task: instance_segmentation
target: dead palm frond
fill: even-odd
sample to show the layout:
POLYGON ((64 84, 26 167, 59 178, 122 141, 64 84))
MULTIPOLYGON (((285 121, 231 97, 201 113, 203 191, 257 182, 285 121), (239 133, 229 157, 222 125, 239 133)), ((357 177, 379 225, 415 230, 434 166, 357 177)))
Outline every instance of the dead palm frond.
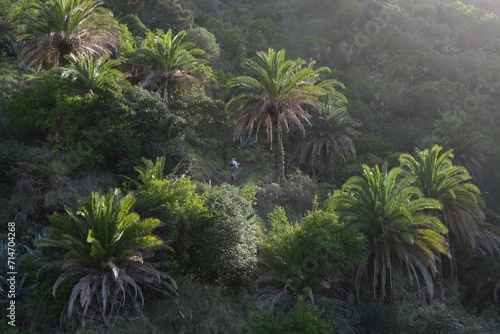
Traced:
POLYGON ((33 7, 36 12, 34 16, 25 18, 25 43, 21 49, 19 55, 20 62, 27 67, 33 66, 38 72, 45 64, 51 67, 59 67, 63 65, 64 56, 72 53, 76 55, 85 55, 93 58, 97 58, 110 53, 115 47, 116 41, 113 31, 114 18, 111 11, 90 0, 53 0, 55 1, 42 2, 38 1, 33 3, 33 7))
POLYGON ((334 93, 338 96, 344 96, 335 90, 336 87, 344 87, 341 83, 335 80, 322 80, 323 75, 330 72, 330 68, 324 67, 314 69, 315 64, 314 60, 308 63, 302 60, 286 60, 284 49, 276 52, 272 47, 267 52, 261 51, 257 53, 257 59, 245 59, 242 64, 249 74, 229 80, 228 85, 232 90, 233 96, 226 106, 227 110, 232 112, 236 125, 234 135, 237 139, 243 132, 258 138, 259 130, 265 128, 268 140, 274 152, 276 177, 280 183, 284 181, 284 154, 283 139, 285 134, 289 132, 292 127, 296 127, 305 135, 304 124, 309 124, 312 117, 312 110, 320 111, 322 107, 319 97, 334 93))
POLYGON ((296 157, 297 161, 305 168, 306 172, 317 176, 315 167, 319 167, 319 173, 327 167, 335 158, 339 158, 345 161, 347 155, 356 155, 356 151, 355 140, 362 134, 359 130, 361 123, 349 116, 345 108, 337 105, 334 101, 331 101, 324 106, 323 111, 318 117, 311 122, 311 126, 308 130, 305 136, 301 141, 296 157))
POLYGON ((146 89, 159 92, 162 97, 164 102, 168 104, 172 99, 173 88, 176 84, 187 83, 195 84, 199 82, 200 72, 201 67, 207 61, 198 57, 205 53, 204 50, 197 48, 194 43, 183 41, 188 32, 182 30, 174 36, 171 28, 165 33, 159 31, 155 34, 149 33, 139 49, 135 51, 130 60, 133 66, 132 75, 140 80, 140 86, 146 89))
POLYGON ((144 303, 143 288, 151 289, 166 296, 177 296, 177 287, 175 281, 167 274, 156 268, 146 261, 145 257, 150 250, 168 246, 150 232, 160 223, 155 219, 141 219, 136 213, 130 212, 135 200, 132 195, 123 196, 117 189, 104 195, 92 193, 90 197, 75 214, 67 210, 68 217, 63 224, 56 225, 52 236, 38 240, 36 245, 59 250, 47 265, 59 267, 62 273, 52 287, 54 296, 60 285, 69 278, 78 278, 78 282, 74 285, 66 307, 67 317, 77 316, 84 327, 88 318, 98 319, 110 327, 118 314, 130 303, 144 303))

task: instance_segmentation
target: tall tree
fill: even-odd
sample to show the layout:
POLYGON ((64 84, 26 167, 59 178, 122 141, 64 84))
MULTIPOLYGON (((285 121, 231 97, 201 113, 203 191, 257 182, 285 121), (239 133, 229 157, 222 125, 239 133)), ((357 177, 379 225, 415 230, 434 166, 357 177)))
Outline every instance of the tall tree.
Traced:
POLYGON ((304 138, 301 142, 297 154, 297 161, 304 167, 305 171, 317 177, 321 176, 337 156, 343 159, 349 154, 356 155, 356 147, 354 142, 360 135, 359 127, 362 126, 360 122, 350 117, 345 107, 339 105, 334 101, 330 101, 325 105, 322 113, 315 119, 311 121, 311 127, 307 132, 304 138))
POLYGON ((174 35, 171 28, 165 33, 158 31, 157 34, 149 33, 139 49, 137 49, 131 57, 131 63, 133 67, 132 73, 140 82, 141 87, 151 90, 160 92, 166 104, 172 99, 173 85, 182 81, 197 82, 201 72, 199 66, 207 62, 200 57, 205 53, 202 49, 196 47, 194 43, 183 41, 187 33, 185 30, 181 30, 178 34, 174 35))
POLYGON ((484 160, 485 147, 488 147, 490 143, 487 136, 484 135, 484 129, 467 114, 461 110, 456 112, 448 112, 443 114, 442 119, 434 121, 435 128, 431 136, 426 140, 432 144, 437 144, 447 149, 453 149, 454 154, 450 158, 457 164, 466 167, 471 175, 473 176, 480 171, 484 160))
MULTIPOLYGON (((483 205, 480 196, 480 190, 471 181, 471 176, 465 167, 452 164, 452 160, 454 156, 451 149, 444 151, 442 147, 435 144, 432 148, 423 150, 415 149, 415 156, 406 153, 401 155, 399 159, 402 167, 410 178, 414 180, 413 184, 421 190, 425 196, 439 201, 443 207, 441 211, 433 212, 445 225, 449 231, 450 249, 452 257, 452 279, 456 280, 456 273, 455 250, 459 247, 468 246, 492 252, 500 247, 500 238, 486 228, 485 217, 482 209, 483 205)), ((437 280, 439 289, 443 289, 442 267, 437 280)), ((438 291, 441 295, 437 297, 443 298, 442 291, 438 291)))
POLYGON ((114 19, 111 11, 90 0, 53 0, 45 2, 34 2, 33 7, 36 12, 35 16, 25 18, 25 36, 26 42, 21 50, 19 57, 23 65, 29 67, 33 66, 38 72, 45 64, 54 67, 59 67, 64 63, 64 56, 72 53, 76 55, 86 55, 97 58, 112 51, 115 46, 115 37, 113 33, 113 27, 114 19))
POLYGON ((418 281, 417 273, 421 274, 425 280, 430 297, 434 296, 434 287, 431 273, 436 273, 436 252, 448 255, 448 249, 445 237, 447 230, 437 217, 426 213, 426 210, 441 208, 441 204, 436 200, 425 197, 420 189, 411 185, 411 178, 401 178, 403 170, 398 167, 388 170, 386 162, 381 169, 376 165, 373 169, 363 164, 363 176, 350 177, 342 187, 342 191, 336 192, 326 203, 326 207, 337 212, 340 220, 356 227, 364 234, 368 241, 368 246, 363 255, 365 263, 358 268, 355 284, 359 297, 359 289, 362 276, 367 264, 370 277, 372 282, 374 298, 387 303, 392 303, 394 298, 394 272, 398 263, 402 263, 408 267, 408 273, 418 281))
POLYGON ((305 129, 302 122, 309 122, 313 110, 320 111, 322 106, 318 98, 329 93, 335 93, 335 86, 344 87, 341 83, 332 79, 322 81, 321 75, 330 72, 330 68, 324 67, 314 70, 315 61, 307 63, 302 60, 286 60, 284 50, 276 51, 271 48, 267 52, 261 51, 257 53, 257 60, 245 59, 241 65, 248 71, 249 76, 240 76, 230 80, 228 84, 233 91, 233 96, 226 106, 227 110, 232 111, 236 124, 235 135, 236 137, 247 131, 251 136, 256 128, 256 138, 260 128, 265 126, 267 133, 267 138, 271 143, 274 154, 275 179, 282 184, 285 175, 284 138, 284 134, 288 132, 292 126, 296 126, 305 134, 305 129))

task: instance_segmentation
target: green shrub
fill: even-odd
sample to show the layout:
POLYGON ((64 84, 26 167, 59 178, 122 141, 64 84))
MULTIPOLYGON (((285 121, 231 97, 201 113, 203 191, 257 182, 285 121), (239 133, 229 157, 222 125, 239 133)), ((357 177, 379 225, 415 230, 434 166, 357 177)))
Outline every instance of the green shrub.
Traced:
POLYGON ((317 210, 310 212, 300 223, 294 224, 288 223, 284 210, 277 207, 274 212, 269 215, 272 227, 265 241, 266 249, 261 262, 265 265, 266 270, 258 279, 256 283, 256 297, 262 301, 264 305, 274 309, 276 304, 288 294, 295 298, 306 297, 314 304, 316 296, 326 295, 334 296, 338 287, 350 279, 345 276, 351 267, 360 263, 364 243, 364 239, 361 234, 338 223, 336 214, 317 210))
POLYGON ((365 239, 361 233, 355 230, 346 227, 342 224, 338 222, 336 214, 319 210, 314 210, 304 217, 299 235, 304 248, 304 251, 317 259, 330 263, 332 269, 329 273, 333 282, 340 283, 343 279, 347 279, 345 275, 351 267, 361 263, 363 250, 365 245, 365 239))
POLYGON ((283 186, 283 193, 282 198, 284 206, 291 209, 298 214, 305 214, 307 211, 312 209, 312 204, 318 190, 317 185, 311 178, 299 170, 295 170, 287 176, 283 186))
POLYGON ((139 187, 136 193, 136 201, 135 209, 141 216, 158 218, 162 222, 162 226, 158 228, 157 233, 163 238, 171 242, 176 250, 178 257, 183 255, 183 247, 176 242, 188 244, 193 243, 188 234, 191 230, 197 231, 197 226, 200 222, 204 222, 210 216, 204 205, 204 196, 197 193, 197 186, 195 182, 187 178, 181 177, 172 177, 164 179, 152 181, 139 187))
POLYGON ((308 211, 312 209, 313 202, 319 191, 316 182, 306 175, 297 169, 289 174, 285 180, 284 184, 280 185, 276 183, 271 183, 257 190, 256 195, 258 204, 256 209, 266 214, 274 210, 276 206, 287 207, 287 214, 289 219, 297 219, 301 217, 308 211))
POLYGON ((11 98, 10 103, 11 112, 10 115, 10 122, 15 125, 21 137, 28 140, 47 140, 53 144, 66 144, 77 135, 82 125, 82 102, 80 97, 73 97, 68 94, 68 82, 49 75, 47 75, 40 81, 33 81, 31 87, 20 91, 11 98))
POLYGON ((52 287, 61 273, 57 269, 51 268, 45 268, 37 274, 40 284, 28 302, 26 307, 30 310, 30 320, 29 318, 30 327, 41 332, 45 332, 51 328, 59 327, 60 323, 60 315, 70 297, 72 288, 78 281, 76 278, 69 279, 60 285, 55 296, 52 295, 52 287))
POLYGON ((295 334, 326 334, 333 333, 327 322, 322 316, 321 311, 316 307, 302 301, 298 301, 295 305, 293 309, 288 312, 274 315, 265 310, 255 309, 251 310, 247 317, 247 326, 251 329, 252 333, 265 334, 276 334, 280 333, 295 334))
POLYGON ((13 185, 14 175, 14 169, 19 163, 27 160, 27 155, 28 147, 16 141, 3 141, 0 147, 0 166, 3 166, 0 170, 0 180, 3 186, 1 192, 0 190, 1 195, 6 195, 10 189, 13 185), (10 185, 6 188, 5 185, 10 185))
POLYGON ((233 286, 247 283, 257 262, 257 250, 255 242, 256 234, 250 220, 253 214, 251 202, 244 198, 237 187, 226 185, 210 190, 206 204, 214 216, 204 224, 202 232, 197 237, 196 263, 202 275, 208 278, 216 278, 229 285, 233 286))
POLYGON ((360 315, 360 321, 358 329, 358 333, 401 333, 466 334, 478 333, 485 334, 493 334, 498 332, 498 324, 491 320, 486 320, 479 317, 475 317, 468 313, 458 305, 439 304, 428 306, 423 306, 416 301, 409 301, 405 300, 393 305, 373 304, 366 304, 358 307, 358 311, 360 315))
POLYGON ((391 138, 372 133, 366 133, 359 139, 358 148, 358 155, 361 155, 370 153, 380 157, 384 157, 388 152, 393 151, 397 151, 397 146, 398 140, 391 138))
POLYGON ((94 149, 95 155, 101 155, 104 162, 104 168, 118 174, 127 175, 133 175, 133 167, 137 165, 140 161, 141 153, 140 155, 141 148, 139 140, 129 136, 128 132, 122 129, 109 129, 107 130, 101 130, 99 143, 94 149))
POLYGON ((122 23, 127 25, 129 31, 137 38, 145 38, 148 32, 150 31, 144 23, 139 19, 138 15, 134 13, 135 14, 128 14, 124 16, 121 20, 122 23))
POLYGON ((135 87, 123 93, 125 105, 131 110, 131 135, 141 141, 141 154, 149 158, 153 158, 157 156, 162 156, 168 148, 170 142, 183 135, 186 130, 186 123, 184 118, 174 114, 161 99, 158 95, 138 87, 135 87))
POLYGON ((420 307, 408 310, 408 305, 403 305, 399 310, 400 328, 403 328, 410 333, 424 333, 447 334, 467 334, 471 333, 492 334, 498 332, 498 323, 486 321, 480 318, 473 317, 462 309, 444 304, 439 304, 426 307, 420 307))
POLYGON ((206 29, 202 27, 195 27, 187 30, 187 34, 185 40, 187 42, 195 43, 196 47, 203 49, 206 52, 205 57, 210 61, 217 61, 220 56, 220 48, 218 44, 214 35, 206 29))
POLYGON ((136 209, 142 216, 159 218, 164 225, 158 229, 157 233, 165 239, 170 241, 176 251, 174 257, 184 274, 195 274, 206 279, 218 279, 229 285, 238 285, 248 281, 256 262, 255 231, 249 220, 253 214, 252 203, 252 193, 246 188, 240 189, 228 185, 220 187, 202 189, 200 184, 183 177, 169 177, 162 180, 153 180, 139 187, 136 194, 137 201, 136 209))
POLYGON ((369 333, 386 334, 399 333, 403 330, 398 323, 397 316, 397 307, 393 305, 373 304, 366 304, 360 306, 358 309, 360 316, 359 333, 369 333))

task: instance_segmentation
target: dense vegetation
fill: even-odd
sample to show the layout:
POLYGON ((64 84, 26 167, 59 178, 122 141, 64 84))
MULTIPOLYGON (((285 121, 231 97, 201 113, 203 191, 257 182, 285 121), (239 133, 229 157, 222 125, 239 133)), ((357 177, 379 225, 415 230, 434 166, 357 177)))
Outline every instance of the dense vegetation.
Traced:
POLYGON ((431 1, 263 0, 0 0, 0 181, 1 333, 497 333, 500 326, 500 149, 500 117, 497 110, 500 103, 500 0, 431 1), (228 162, 233 156, 241 165, 232 181, 228 162), (6 308, 15 299, 15 316, 6 308), (7 267, 14 252, 16 268, 7 267))

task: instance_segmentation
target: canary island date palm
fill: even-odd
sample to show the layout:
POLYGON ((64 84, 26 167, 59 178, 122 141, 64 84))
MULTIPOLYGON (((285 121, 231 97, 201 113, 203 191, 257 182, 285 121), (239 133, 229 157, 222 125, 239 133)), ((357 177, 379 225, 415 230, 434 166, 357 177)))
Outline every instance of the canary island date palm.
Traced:
POLYGON ((366 237, 368 246, 363 255, 365 263, 358 267, 355 282, 356 291, 359 299, 359 290, 362 276, 367 266, 368 270, 368 276, 372 283, 374 298, 387 303, 392 303, 394 296, 394 271, 398 268, 398 264, 404 264, 407 268, 411 278, 417 281, 421 276, 425 281, 430 298, 434 295, 434 289, 432 274, 436 272, 436 253, 448 254, 448 247, 445 237, 447 230, 437 217, 426 213, 427 210, 441 208, 439 201, 425 197, 419 188, 412 186, 410 178, 401 178, 403 170, 398 167, 388 170, 387 163, 381 169, 377 166, 370 168, 363 164, 363 176, 350 177, 342 187, 342 190, 337 192, 327 200, 326 207, 337 212, 341 221, 358 228, 366 237))
POLYGON ((335 87, 344 85, 333 79, 321 81, 321 75, 331 72, 329 68, 324 67, 314 70, 315 61, 307 63, 302 60, 286 60, 284 50, 276 51, 270 48, 267 52, 259 51, 256 59, 245 59, 242 64, 243 68, 248 72, 248 76, 241 76, 231 79, 227 84, 232 90, 233 96, 226 106, 227 110, 233 112, 233 116, 236 122, 235 137, 247 132, 251 135, 255 132, 257 137, 260 128, 265 127, 267 132, 267 137, 274 152, 274 159, 275 177, 278 182, 283 182, 285 173, 284 168, 284 134, 289 132, 292 126, 298 127, 304 135, 305 129, 303 122, 308 123, 312 116, 313 110, 321 111, 322 107, 318 97, 331 93, 341 95, 335 91, 335 87))
POLYGON ((24 18, 26 42, 20 51, 19 58, 22 64, 27 67, 33 66, 38 72, 45 65, 52 67, 61 67, 64 63, 64 56, 72 53, 76 55, 85 55, 96 58, 109 53, 115 48, 115 37, 113 31, 114 18, 111 11, 92 0, 50 0, 46 2, 35 1, 33 7, 36 12, 35 16, 24 18))
POLYGON ((190 42, 183 42, 187 32, 182 30, 174 36, 171 28, 165 33, 157 30, 156 34, 149 33, 139 49, 137 49, 131 57, 130 62, 133 66, 132 75, 138 79, 142 88, 160 92, 165 103, 169 103, 172 98, 172 86, 181 82, 188 82, 195 83, 202 74, 201 67, 207 61, 199 57, 205 54, 204 50, 197 48, 195 44, 190 42))
POLYGON ((484 159, 485 148, 491 145, 487 136, 483 134, 484 131, 478 123, 473 120, 471 116, 462 111, 444 113, 441 120, 434 121, 435 127, 431 136, 427 140, 428 143, 441 145, 446 149, 453 149, 454 157, 450 157, 454 163, 466 167, 473 178, 481 169, 484 159))
POLYGON ((300 144, 296 157, 299 164, 304 166, 305 171, 317 177, 319 177, 334 160, 334 158, 339 157, 344 160, 347 154, 356 155, 356 150, 355 141, 360 135, 359 127, 362 126, 360 122, 350 117, 345 107, 341 106, 334 99, 325 105, 322 113, 315 119, 311 120, 311 127, 307 132, 300 144), (319 172, 315 171, 319 166, 319 172))
MULTIPOLYGON (((500 243, 500 238, 492 232, 488 228, 482 208, 484 205, 480 196, 480 190, 471 181, 471 177, 468 171, 464 166, 454 165, 452 161, 454 157, 452 149, 444 151, 442 147, 434 144, 433 148, 422 150, 415 148, 415 156, 406 153, 400 155, 399 161, 408 176, 414 180, 413 185, 421 189, 425 196, 439 201, 443 206, 442 210, 433 212, 449 230, 448 234, 450 243, 450 249, 452 257, 451 264, 452 273, 451 278, 456 281, 456 264, 454 254, 457 247, 468 246, 492 252, 499 249, 500 243)), ((443 288, 442 267, 437 280, 439 290, 443 288)), ((439 291, 441 300, 443 291, 439 291)))
POLYGON ((68 61, 69 66, 65 68, 61 68, 60 73, 61 77, 70 79, 75 85, 82 94, 89 94, 95 97, 96 93, 93 91, 104 91, 102 90, 117 88, 115 84, 120 83, 125 84, 125 81, 121 72, 113 67, 120 64, 120 60, 114 60, 110 59, 110 55, 106 54, 99 58, 95 59, 89 56, 82 55, 78 56, 71 54, 64 57, 68 61))
POLYGON ((170 276, 153 266, 147 259, 157 249, 166 247, 162 240, 150 233, 159 223, 159 219, 140 219, 139 215, 131 211, 136 199, 130 194, 123 196, 119 190, 110 190, 105 196, 94 192, 75 214, 67 209, 67 216, 54 220, 54 231, 50 237, 38 240, 36 244, 41 247, 55 249, 48 265, 59 267, 62 273, 52 287, 54 296, 63 282, 70 278, 79 279, 74 286, 63 314, 70 318, 76 314, 84 327, 88 319, 101 320, 110 328, 118 315, 131 303, 144 303, 142 288, 152 289, 158 293, 168 296, 177 296, 176 283, 170 276))

